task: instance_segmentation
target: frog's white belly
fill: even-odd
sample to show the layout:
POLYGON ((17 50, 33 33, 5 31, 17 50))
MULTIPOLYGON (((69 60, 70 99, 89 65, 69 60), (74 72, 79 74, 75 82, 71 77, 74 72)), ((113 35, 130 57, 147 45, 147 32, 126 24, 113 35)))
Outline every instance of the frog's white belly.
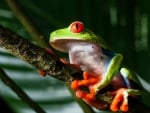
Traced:
POLYGON ((100 46, 94 44, 88 43, 86 44, 82 44, 82 45, 80 44, 73 46, 72 47, 69 51, 69 55, 70 63, 75 65, 80 66, 80 67, 82 71, 86 71, 92 74, 101 75, 103 74, 106 69, 106 63, 105 65, 107 57, 102 53, 102 50, 100 46))

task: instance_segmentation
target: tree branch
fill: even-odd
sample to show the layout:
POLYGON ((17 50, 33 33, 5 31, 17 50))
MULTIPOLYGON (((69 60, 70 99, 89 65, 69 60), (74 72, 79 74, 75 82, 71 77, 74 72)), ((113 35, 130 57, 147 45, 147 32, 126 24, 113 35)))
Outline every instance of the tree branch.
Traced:
POLYGON ((75 71, 76 73, 75 69, 71 68, 66 68, 66 65, 65 65, 59 61, 59 59, 53 55, 48 53, 46 50, 35 45, 22 38, 22 37, 17 35, 13 32, 1 26, 0 27, 0 47, 4 48, 14 55, 22 59, 30 64, 35 67, 39 69, 41 69, 51 76, 52 76, 58 79, 65 81, 72 81, 74 77, 70 76, 70 73, 74 74, 75 71))
MULTIPOLYGON (((0 27, 0 47, 7 49, 9 52, 16 56, 20 58, 37 68, 40 69, 44 70, 47 74, 65 82, 70 82, 75 79, 75 75, 81 75, 81 73, 80 71, 63 64, 64 63, 61 63, 57 57, 53 55, 48 53, 45 49, 39 47, 31 43, 19 36, 13 32, 1 26, 0 27)), ((144 111, 146 113, 150 112, 150 108, 148 107, 144 104, 140 102, 136 99, 129 99, 130 103, 130 110, 126 113, 140 113, 144 111), (137 110, 136 106, 140 106, 139 105, 141 106, 137 110)), ((100 100, 105 101, 109 105, 112 101, 112 96, 108 95, 104 93, 105 94, 99 94, 100 100)))

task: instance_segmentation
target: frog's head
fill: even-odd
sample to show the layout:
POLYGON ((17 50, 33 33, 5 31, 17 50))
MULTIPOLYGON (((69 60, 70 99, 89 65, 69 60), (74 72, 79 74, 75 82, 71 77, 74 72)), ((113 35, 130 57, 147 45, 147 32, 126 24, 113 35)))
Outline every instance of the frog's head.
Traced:
POLYGON ((88 43, 94 43, 99 45, 103 47, 105 47, 104 44, 105 46, 103 39, 100 37, 99 37, 93 33, 93 32, 88 29, 85 28, 83 23, 79 21, 76 21, 72 23, 67 28, 61 29, 55 31, 50 34, 50 39, 49 41, 52 46, 56 49, 64 52, 68 52, 68 48, 71 46, 68 47, 68 43, 69 45, 75 43, 77 44, 80 43, 84 42, 83 43, 87 42, 88 43))

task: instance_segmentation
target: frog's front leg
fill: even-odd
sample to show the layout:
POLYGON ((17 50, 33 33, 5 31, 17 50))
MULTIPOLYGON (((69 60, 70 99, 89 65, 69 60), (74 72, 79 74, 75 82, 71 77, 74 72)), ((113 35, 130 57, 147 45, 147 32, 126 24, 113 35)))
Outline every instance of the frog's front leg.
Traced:
POLYGON ((101 78, 100 77, 102 76, 92 75, 87 72, 84 72, 83 75, 83 80, 74 80, 71 84, 71 88, 75 90, 76 90, 76 96, 80 98, 86 98, 84 99, 94 100, 95 98, 95 94, 96 96, 95 92, 94 85, 98 83, 99 82, 101 78), (88 88, 88 91, 86 91, 80 90, 80 87, 84 87, 88 88))
POLYGON ((101 101, 98 99, 96 97, 94 86, 96 84, 99 82, 100 82, 101 79, 100 76, 94 75, 92 75, 86 72, 84 72, 83 75, 83 80, 74 80, 71 84, 72 89, 74 89, 77 97, 82 99, 87 103, 92 106, 93 106, 98 109, 106 109, 108 106, 105 102, 101 101), (80 87, 84 87, 88 88, 88 91, 86 91, 82 89, 80 89, 80 87))
POLYGON ((105 73, 102 75, 103 77, 101 81, 102 82, 100 82, 96 85, 95 86, 95 91, 96 93, 106 86, 110 83, 111 83, 112 80, 116 73, 116 71, 117 73, 119 69, 122 62, 123 56, 120 54, 116 54, 110 61, 107 68, 105 73))

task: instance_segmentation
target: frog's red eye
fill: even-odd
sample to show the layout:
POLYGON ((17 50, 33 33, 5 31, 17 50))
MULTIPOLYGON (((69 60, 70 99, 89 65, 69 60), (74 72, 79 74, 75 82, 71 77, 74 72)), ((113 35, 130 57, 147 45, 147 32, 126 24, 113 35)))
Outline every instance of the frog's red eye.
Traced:
POLYGON ((83 23, 79 21, 77 21, 73 22, 70 26, 70 30, 74 33, 79 33, 83 31, 84 29, 84 24, 83 23))

